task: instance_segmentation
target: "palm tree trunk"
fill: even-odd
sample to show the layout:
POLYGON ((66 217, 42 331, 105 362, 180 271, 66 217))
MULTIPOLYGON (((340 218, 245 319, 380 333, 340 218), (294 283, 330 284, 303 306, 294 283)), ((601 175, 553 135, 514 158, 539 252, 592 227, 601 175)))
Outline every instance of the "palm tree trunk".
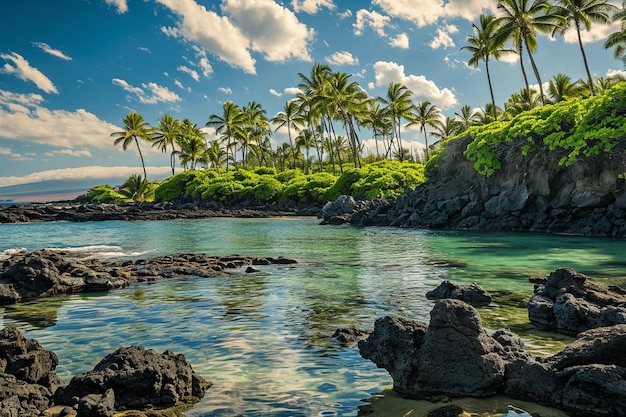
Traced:
POLYGON ((496 106, 495 101, 492 84, 489 68, 488 61, 488 56, 485 60, 486 71, 487 75, 490 92, 492 104, 493 104, 493 113, 494 121, 496 118, 496 106))
POLYGON ((425 142, 425 160, 428 161, 429 152, 429 148, 427 135, 426 128, 424 125, 422 125, 424 134, 425 142))
POLYGON ((144 160, 139 144, 138 140, 136 136, 133 136, 139 153, 143 169, 144 174, 144 178, 147 182, 147 175, 144 160))
POLYGON ((577 22, 576 28, 577 30, 578 41, 581 51, 583 58, 584 64, 587 74, 588 78, 588 82, 591 96, 595 96, 595 89, 594 91, 593 81, 590 72, 586 55, 583 45, 581 37, 580 29, 577 22))
POLYGON ((521 42, 520 42, 518 46, 518 52, 520 59, 520 63, 521 69, 523 76, 526 90, 530 93, 530 88, 528 80, 523 61, 523 46, 521 42))
MULTIPOLYGON (((540 97, 542 104, 545 104, 545 97, 543 92, 543 88, 540 76, 533 57, 531 53, 527 43, 526 42, 527 53, 528 51, 530 61, 539 86, 540 97)), ((529 92, 529 98, 530 96, 530 90, 529 92)))

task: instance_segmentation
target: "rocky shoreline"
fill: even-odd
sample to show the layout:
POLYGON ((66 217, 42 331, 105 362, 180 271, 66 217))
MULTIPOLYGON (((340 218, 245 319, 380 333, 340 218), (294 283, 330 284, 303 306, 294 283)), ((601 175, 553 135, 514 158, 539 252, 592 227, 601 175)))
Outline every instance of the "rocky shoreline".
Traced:
POLYGON ((170 202, 158 203, 125 203, 121 204, 73 201, 62 201, 60 202, 22 204, 0 207, 0 223, 22 223, 59 221, 80 222, 117 220, 126 221, 171 220, 211 218, 216 217, 259 218, 297 216, 316 216, 320 213, 321 207, 306 205, 269 205, 263 206, 241 205, 233 207, 227 207, 220 203, 215 202, 205 203, 185 203, 179 204, 170 202))

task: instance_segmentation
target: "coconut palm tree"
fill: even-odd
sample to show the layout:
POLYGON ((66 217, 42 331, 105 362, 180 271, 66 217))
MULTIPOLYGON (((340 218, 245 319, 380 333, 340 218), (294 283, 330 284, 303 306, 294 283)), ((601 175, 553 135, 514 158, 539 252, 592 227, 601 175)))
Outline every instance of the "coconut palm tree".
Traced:
POLYGON ((113 136, 115 146, 122 144, 122 148, 125 152, 133 140, 137 147, 140 157, 144 174, 144 178, 147 182, 147 175, 143 156, 139 144, 139 139, 150 141, 152 137, 153 131, 148 122, 144 121, 142 114, 131 112, 124 118, 124 130, 122 131, 110 133, 112 138, 113 136))
POLYGON ((203 133, 199 127, 188 119, 184 119, 181 123, 179 142, 180 149, 177 153, 179 156, 181 164, 187 166, 188 163, 191 170, 197 169, 196 168, 197 163, 207 163, 207 157, 206 153, 207 148, 207 144, 203 133))
POLYGON ((170 160, 172 175, 175 175, 175 153, 176 151, 175 144, 180 134, 180 124, 179 120, 166 113, 163 117, 158 120, 159 124, 152 138, 152 147, 156 147, 163 152, 167 152, 168 147, 171 147, 170 160))
POLYGON ((439 109, 434 105, 430 101, 426 100, 415 105, 409 116, 409 123, 407 123, 406 127, 415 126, 419 126, 420 131, 423 132, 425 141, 425 159, 428 160, 429 150, 427 127, 436 128, 441 121, 441 114, 439 109))
POLYGON ((540 99, 538 91, 533 88, 528 89, 530 90, 521 89, 519 93, 513 93, 510 97, 505 104, 505 111, 512 117, 513 117, 525 111, 527 111, 539 106, 540 104, 540 99))
MULTIPOLYGON (((392 122, 393 136, 390 141, 388 149, 386 151, 386 157, 389 156, 393 142, 394 136, 397 140, 397 148, 399 151, 402 147, 401 130, 401 121, 410 117, 412 107, 411 96, 414 93, 405 86, 399 83, 391 82, 388 87, 386 97, 379 100, 386 105, 386 110, 392 122)), ((404 154, 400 153, 401 157, 404 154)))
POLYGON ((221 145, 220 141, 216 139, 210 141, 208 147, 205 152, 207 161, 215 170, 219 172, 219 169, 223 166, 226 161, 227 153, 221 145))
POLYGON ((590 31, 592 22, 597 23, 606 24, 610 23, 612 13, 616 12, 619 9, 605 0, 556 0, 553 13, 563 17, 562 23, 555 27, 555 31, 562 35, 570 29, 575 28, 578 42, 580 48, 587 76, 587 81, 592 97, 595 93, 592 78, 582 40, 581 30, 590 31))
POLYGON ((226 151, 227 156, 226 163, 226 168, 228 171, 230 158, 229 153, 233 146, 233 142, 240 136, 240 132, 244 117, 240 107, 232 101, 223 102, 222 115, 215 114, 211 114, 207 123, 206 124, 207 127, 214 127, 216 130, 216 134, 220 135, 222 140, 227 142, 226 151))
POLYGON ((575 82, 572 82, 571 77, 561 73, 557 73, 548 83, 548 95, 552 103, 559 102, 582 94, 587 88, 586 84, 579 80, 575 82))
POLYGON ((553 33, 555 29, 563 20, 561 16, 551 13, 552 8, 548 0, 500 0, 497 6, 501 16, 497 18, 498 31, 497 42, 504 40, 512 40, 513 44, 517 49, 526 89, 530 88, 523 62, 523 51, 525 47, 539 87, 540 96, 542 101, 544 97, 542 83, 533 55, 537 48, 537 32, 546 33, 553 33))
POLYGON ((299 103, 295 100, 290 100, 285 103, 284 110, 278 113, 270 120, 272 124, 276 125, 275 131, 285 126, 287 127, 289 142, 292 152, 292 168, 295 168, 296 158, 291 131, 292 129, 299 131, 304 124, 304 119, 300 111, 299 103))
POLYGON ((134 174, 129 177, 122 186, 119 191, 119 193, 133 201, 144 201, 150 191, 150 185, 148 181, 139 174, 134 174))
POLYGON ((376 158, 379 159, 380 155, 378 143, 379 138, 384 140, 386 132, 388 132, 391 128, 391 122, 385 109, 380 106, 380 103, 373 100, 369 100, 366 104, 367 108, 367 112, 362 124, 366 127, 372 130, 373 136, 375 142, 376 158))
POLYGON ((467 130, 472 124, 476 123, 477 113, 473 112, 469 105, 463 105, 459 112, 455 112, 455 118, 461 125, 463 131, 467 130))
POLYGON ((296 139, 296 146, 300 149, 304 149, 305 151, 304 157, 305 161, 305 173, 308 174, 310 169, 309 163, 310 159, 309 157, 310 149, 315 147, 315 138, 313 132, 309 129, 303 129, 300 133, 296 139))
POLYGON ((431 135, 436 137, 440 140, 446 139, 450 137, 454 136, 460 133, 464 130, 462 123, 455 119, 447 116, 443 122, 439 118, 435 124, 434 129, 431 133, 431 135))
POLYGON ((467 37, 466 41, 469 45, 463 46, 460 50, 467 50, 471 52, 472 56, 467 64, 473 67, 478 67, 480 61, 484 61, 491 98, 494 107, 496 107, 489 66, 489 59, 492 57, 497 60, 507 54, 512 53, 516 51, 505 47, 506 38, 497 37, 498 27, 499 22, 495 16, 482 14, 479 19, 480 27, 473 23, 475 34, 467 37))
POLYGON ((242 160, 244 168, 247 168, 248 160, 248 155, 250 147, 262 141, 264 136, 269 134, 271 132, 269 128, 269 121, 266 116, 266 112, 259 103, 254 101, 250 102, 242 108, 243 117, 242 124, 240 131, 239 141, 242 149, 242 160))

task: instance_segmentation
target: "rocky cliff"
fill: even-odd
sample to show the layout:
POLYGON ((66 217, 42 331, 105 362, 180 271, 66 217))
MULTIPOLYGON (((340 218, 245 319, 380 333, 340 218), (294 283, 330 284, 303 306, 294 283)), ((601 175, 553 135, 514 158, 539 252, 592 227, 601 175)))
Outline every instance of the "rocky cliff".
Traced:
POLYGON ((567 167, 558 164, 567 151, 540 149, 523 156, 521 149, 529 142, 521 140, 500 145, 497 150, 502 162, 502 167, 489 177, 480 175, 464 154, 472 138, 468 136, 450 141, 442 152, 435 167, 430 170, 428 182, 396 199, 355 202, 350 206, 344 197, 339 204, 328 203, 321 214, 326 224, 347 222, 357 225, 387 225, 404 227, 488 230, 528 231, 601 236, 626 236, 626 181, 620 177, 626 170, 626 143, 621 139, 611 151, 592 157, 580 158, 567 167))

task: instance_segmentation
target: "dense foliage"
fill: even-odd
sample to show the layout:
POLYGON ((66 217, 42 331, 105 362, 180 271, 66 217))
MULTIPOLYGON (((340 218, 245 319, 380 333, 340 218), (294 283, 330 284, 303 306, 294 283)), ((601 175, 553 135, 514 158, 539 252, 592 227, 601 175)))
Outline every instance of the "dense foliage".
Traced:
POLYGON ((575 98, 536 108, 519 114, 508 122, 494 122, 487 125, 471 127, 468 132, 474 140, 468 145, 465 155, 473 162, 477 171, 486 176, 490 176, 502 166, 499 153, 500 145, 520 140, 528 142, 520 149, 523 155, 533 152, 560 151, 565 153, 558 163, 562 165, 572 165, 578 158, 592 156, 612 150, 618 141, 626 139, 626 123, 624 122, 626 114, 626 83, 622 82, 606 90, 603 94, 587 98, 575 98))
POLYGON ((216 201, 232 204, 244 201, 251 201, 261 204, 273 204, 289 202, 312 204, 323 204, 328 201, 336 199, 340 194, 347 194, 359 198, 389 197, 400 195, 408 188, 414 188, 425 180, 423 165, 396 161, 380 161, 366 166, 347 170, 339 177, 327 172, 305 174, 299 170, 288 170, 278 173, 272 168, 258 168, 254 170, 239 169, 219 172, 213 169, 188 171, 173 176, 162 182, 155 191, 155 201, 170 201, 178 199, 198 201, 216 201))

